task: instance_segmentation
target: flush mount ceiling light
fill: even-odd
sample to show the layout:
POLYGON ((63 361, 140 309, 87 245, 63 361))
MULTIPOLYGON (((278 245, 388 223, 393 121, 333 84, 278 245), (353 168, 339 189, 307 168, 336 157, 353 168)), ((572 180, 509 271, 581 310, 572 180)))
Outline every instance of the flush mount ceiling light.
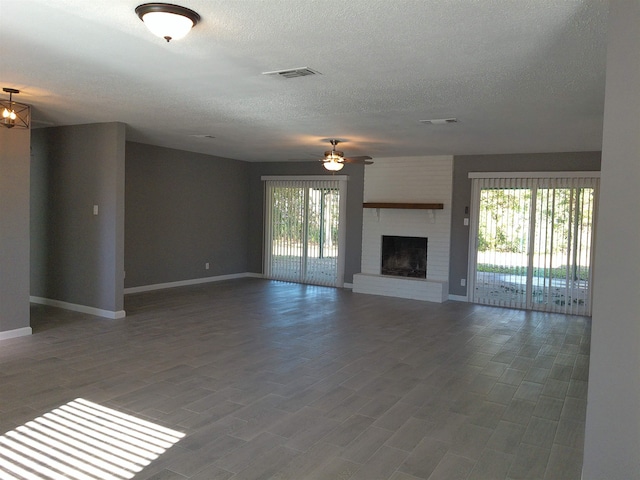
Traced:
POLYGON ((11 88, 3 88, 4 92, 9 93, 9 100, 0 100, 0 108, 1 112, 0 123, 8 128, 18 127, 19 128, 29 128, 30 114, 29 106, 12 100, 12 95, 20 93, 19 90, 11 88))
POLYGON ((180 39, 187 35, 191 29, 200 21, 200 15, 194 11, 184 7, 176 5, 163 3, 146 3, 136 7, 135 12, 153 34, 165 39, 168 42, 173 39, 180 39))

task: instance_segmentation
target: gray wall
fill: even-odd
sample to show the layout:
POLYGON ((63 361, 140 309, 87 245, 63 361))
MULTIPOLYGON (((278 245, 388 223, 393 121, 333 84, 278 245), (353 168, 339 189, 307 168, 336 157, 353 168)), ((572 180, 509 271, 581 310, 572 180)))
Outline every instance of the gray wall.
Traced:
POLYGON ((32 232, 31 295, 114 312, 123 310, 124 186, 124 164, 125 126, 122 122, 37 129, 32 132, 32 189, 31 228, 32 232), (93 205, 98 205, 98 215, 93 214, 93 205))
POLYGON ((126 154, 125 287, 134 287, 223 275, 247 272, 249 217, 248 163, 240 161, 131 142, 126 143, 126 154), (207 262, 211 265, 209 270, 204 269, 207 262))
POLYGON ((600 152, 578 152, 570 153, 518 154, 459 156, 454 156, 453 175, 452 220, 451 235, 451 252, 449 278, 449 293, 453 295, 467 296, 467 287, 460 286, 460 280, 467 278, 469 236, 469 226, 464 226, 464 218, 471 217, 464 209, 470 208, 471 194, 471 181, 468 177, 469 172, 537 171, 600 171, 600 152))
MULTIPOLYGON (((30 323, 29 312, 29 213, 30 130, 26 129, 0 127, 0 337, 6 332, 29 328, 30 323)), ((29 333, 24 331, 4 334, 11 335, 29 333)))
MULTIPOLYGON (((252 228, 248 246, 249 258, 249 272, 262 272, 263 227, 264 211, 264 187, 260 176, 267 175, 325 175, 329 174, 320 163, 313 162, 291 162, 257 163, 251 164, 251 173, 249 186, 251 205, 250 219, 252 228)), ((345 282, 349 283, 353 282, 353 275, 360 272, 362 240, 362 221, 363 213, 362 208, 364 185, 364 165, 347 165, 338 174, 343 175, 348 175, 349 179, 347 187, 347 223, 345 257, 345 282)))
POLYGON ((640 244, 640 127, 640 16, 640 4, 637 0, 619 1, 613 0, 610 8, 604 117, 601 186, 595 265, 597 276, 594 289, 592 328, 584 450, 583 480, 640 480, 640 255, 638 251, 640 244))

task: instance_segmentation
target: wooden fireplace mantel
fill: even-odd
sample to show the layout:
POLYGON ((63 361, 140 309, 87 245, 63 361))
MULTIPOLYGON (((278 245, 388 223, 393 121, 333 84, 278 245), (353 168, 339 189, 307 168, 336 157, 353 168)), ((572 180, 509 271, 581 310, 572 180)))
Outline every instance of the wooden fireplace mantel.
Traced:
POLYGON ((388 203, 372 202, 363 203, 363 208, 390 209, 413 209, 432 210, 436 210, 443 209, 443 203, 388 203))

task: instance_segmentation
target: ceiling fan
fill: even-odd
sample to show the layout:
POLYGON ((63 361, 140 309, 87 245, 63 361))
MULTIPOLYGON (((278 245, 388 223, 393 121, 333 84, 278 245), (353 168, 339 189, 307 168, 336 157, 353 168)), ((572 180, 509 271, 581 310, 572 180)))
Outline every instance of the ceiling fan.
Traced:
POLYGON ((323 164, 324 168, 330 171, 338 171, 342 169, 345 163, 360 164, 372 164, 372 157, 366 156, 344 157, 344 152, 336 150, 336 147, 340 141, 336 139, 328 139, 332 146, 332 149, 324 152, 324 158, 320 160, 323 164))

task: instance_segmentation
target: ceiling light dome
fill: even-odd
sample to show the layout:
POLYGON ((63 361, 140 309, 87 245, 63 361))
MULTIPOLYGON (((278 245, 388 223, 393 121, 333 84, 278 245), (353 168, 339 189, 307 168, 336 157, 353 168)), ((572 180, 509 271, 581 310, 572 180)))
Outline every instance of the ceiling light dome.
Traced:
POLYGON ((323 163, 323 165, 326 170, 333 171, 337 171, 341 170, 344 166, 343 162, 339 160, 340 157, 331 156, 331 157, 326 159, 323 163))
POLYGON ((165 39, 168 42, 173 39, 180 39, 187 35, 193 26, 199 22, 200 18, 199 14, 194 11, 184 7, 176 5, 163 3, 146 3, 136 7, 135 12, 153 34, 165 39))

